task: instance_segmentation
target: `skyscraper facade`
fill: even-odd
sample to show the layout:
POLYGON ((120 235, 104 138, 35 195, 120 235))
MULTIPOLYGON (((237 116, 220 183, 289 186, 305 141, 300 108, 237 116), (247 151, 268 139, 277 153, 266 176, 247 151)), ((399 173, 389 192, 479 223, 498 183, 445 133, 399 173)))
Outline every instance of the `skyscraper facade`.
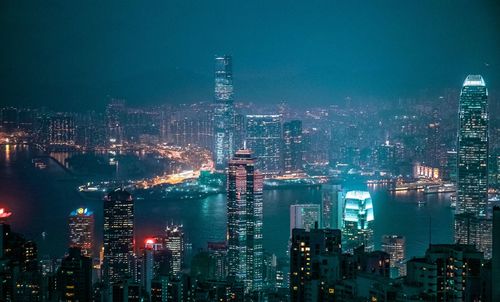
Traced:
POLYGON ((487 100, 488 96, 487 88, 483 79, 480 75, 469 75, 466 79, 463 85, 460 97, 459 108, 458 159, 457 213, 468 212, 473 213, 479 216, 487 216, 488 209, 487 208, 488 198, 487 194, 488 184, 488 104, 487 100))
POLYGON ((461 92, 459 106, 459 118, 457 164, 457 201, 455 221, 455 241, 462 244, 473 244, 485 254, 485 258, 491 257, 491 225, 490 221, 491 215, 488 200, 488 150, 489 146, 488 125, 489 121, 488 112, 488 92, 483 78, 479 75, 469 75, 465 80, 461 92))
POLYGON ((298 302, 307 301, 334 301, 334 296, 335 292, 334 285, 341 277, 341 236, 340 230, 324 229, 315 228, 308 231, 301 229, 294 229, 292 233, 290 253, 290 301, 298 302))
POLYGON ((49 129, 49 143, 52 145, 64 145, 71 146, 75 144, 75 126, 73 117, 66 115, 58 114, 50 118, 49 129))
POLYGON ((296 228, 299 229, 304 229, 308 231, 313 228, 314 230, 316 223, 318 227, 321 226, 321 210, 319 204, 298 204, 290 206, 290 239, 292 235, 292 230, 296 228))
POLYGON ((281 158, 282 144, 281 115, 247 115, 246 132, 246 143, 248 148, 253 151, 257 161, 257 167, 264 175, 274 175, 278 174, 283 170, 281 158))
POLYGON ((365 191, 348 191, 345 196, 342 235, 343 233, 343 246, 347 252, 351 252, 356 248, 362 245, 364 245, 366 251, 374 251, 373 229, 374 214, 372 200, 369 192, 365 191))
POLYGON ((250 292, 262 290, 263 280, 263 246, 262 242, 263 210, 262 202, 263 182, 263 176, 255 167, 256 159, 252 156, 252 152, 247 149, 243 149, 236 152, 234 156, 229 163, 227 197, 227 229, 228 251, 228 268, 229 274, 244 282, 246 291, 250 292))
POLYGON ((321 200, 322 223, 323 228, 341 229, 343 224, 343 203, 344 199, 343 196, 344 192, 342 190, 341 185, 329 184, 324 184, 321 186, 322 202, 321 200))
POLYGON ((303 159, 302 140, 302 122, 299 120, 292 120, 283 124, 283 170, 286 172, 294 172, 302 170, 303 159))
POLYGON ((171 251, 172 257, 172 265, 171 269, 173 274, 177 274, 180 273, 183 266, 184 258, 184 234, 182 225, 177 225, 171 224, 166 226, 165 231, 166 234, 165 239, 165 245, 167 249, 171 251))
POLYGON ((86 208, 78 208, 70 213, 68 221, 69 229, 69 235, 70 247, 75 248, 81 249, 82 254, 90 257, 92 256, 92 252, 94 236, 94 213, 86 208))
POLYGON ((70 248, 67 256, 62 259, 61 264, 57 273, 57 287, 59 294, 59 301, 92 301, 92 260, 90 257, 83 255, 83 250, 82 252, 78 246, 70 248))
POLYGON ((114 283, 132 276, 131 275, 131 264, 134 254, 134 204, 132 195, 120 187, 108 193, 104 199, 104 282, 114 283))
POLYGON ((396 235, 382 235, 382 250, 390 255, 391 277, 395 278, 406 275, 405 253, 406 243, 404 236, 396 235))
POLYGON ((227 167, 228 162, 234 151, 234 116, 233 93, 232 64, 232 57, 227 55, 215 57, 215 93, 214 98, 215 102, 214 117, 214 139, 215 141, 213 155, 214 153, 214 159, 215 169, 219 171, 224 171, 227 167))

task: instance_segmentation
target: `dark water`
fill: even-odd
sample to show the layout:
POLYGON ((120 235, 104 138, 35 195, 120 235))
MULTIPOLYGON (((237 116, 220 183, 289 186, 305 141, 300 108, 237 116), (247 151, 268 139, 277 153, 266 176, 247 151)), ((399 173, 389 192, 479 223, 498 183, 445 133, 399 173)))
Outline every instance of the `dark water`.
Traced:
MULTIPOLYGON (((36 170, 31 163, 31 156, 37 152, 26 146, 0 146, 0 207, 6 207, 12 210, 13 214, 10 220, 13 230, 21 233, 38 242, 41 255, 47 254, 59 258, 67 249, 67 215, 74 209, 81 206, 94 210, 96 214, 96 242, 102 243, 102 201, 82 197, 76 190, 76 186, 87 180, 70 175, 54 163, 50 163, 47 169, 36 170)), ((407 257, 422 255, 429 242, 429 222, 432 217, 431 237, 434 243, 451 243, 453 211, 448 207, 448 194, 424 195, 418 192, 391 194, 384 188, 370 187, 375 211, 375 233, 376 247, 380 247, 380 239, 383 234, 401 234, 407 237, 407 257), (427 206, 417 207, 417 200, 427 200, 427 206)), ((161 232, 167 222, 183 223, 188 240, 193 243, 193 250, 204 247, 207 241, 219 241, 225 239, 225 196, 221 193, 202 200, 169 201, 159 200, 137 200, 135 209, 136 219, 136 242, 143 242, 145 237, 161 232)), ((264 249, 281 256, 285 254, 289 232, 289 206, 294 203, 320 203, 321 194, 318 189, 300 188, 294 189, 264 191, 264 249)))

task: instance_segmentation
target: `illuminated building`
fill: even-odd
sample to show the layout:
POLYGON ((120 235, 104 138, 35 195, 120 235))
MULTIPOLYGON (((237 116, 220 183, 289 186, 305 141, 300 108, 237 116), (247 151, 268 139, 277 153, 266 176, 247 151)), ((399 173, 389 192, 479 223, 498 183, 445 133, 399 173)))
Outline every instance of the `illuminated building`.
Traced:
POLYGON ((500 284, 500 207, 493 207, 493 219, 492 242, 492 256, 491 260, 492 272, 492 278, 491 283, 498 286, 493 286, 492 291, 492 301, 500 301, 500 286, 497 285, 500 284))
POLYGON ((75 126, 73 117, 65 115, 58 114, 50 118, 49 127, 49 143, 52 145, 60 145, 60 146, 64 145, 71 146, 75 144, 75 126))
POLYGON ((114 283, 132 276, 131 268, 131 264, 134 254, 134 202, 131 194, 120 187, 108 193, 104 199, 104 279, 106 283, 114 283))
POLYGON ((12 214, 12 212, 10 212, 4 208, 0 208, 0 223, 5 222, 12 214))
POLYGON ((477 249, 483 252, 486 259, 490 259, 492 254, 492 219, 477 216, 472 213, 460 213, 455 215, 454 227, 455 237, 458 243, 475 245, 477 249))
POLYGON ((407 270, 406 283, 418 286, 421 293, 424 293, 427 301, 483 301, 480 297, 480 285, 481 263, 484 259, 482 253, 477 250, 473 245, 453 244, 431 244, 426 252, 425 257, 419 258, 412 258, 407 263, 407 270))
POLYGON ((342 195, 343 193, 340 185, 326 184, 322 184, 321 189, 322 198, 321 205, 322 219, 323 225, 322 223, 323 228, 340 229, 342 228, 343 223, 342 219, 343 215, 343 203, 344 199, 342 195))
POLYGON ((464 244, 476 244, 479 250, 485 253, 487 259, 491 254, 491 244, 485 244, 483 238, 487 237, 491 238, 491 228, 481 228, 476 230, 475 227, 484 223, 483 219, 490 219, 488 196, 488 150, 489 146, 488 129, 488 92, 483 78, 479 75, 469 75, 464 82, 460 95, 459 110, 458 147, 457 155, 458 173, 456 214, 455 225, 455 241, 464 244), (479 220, 469 219, 468 215, 476 216, 479 220), (465 216, 459 216, 465 212, 465 216), (464 223, 467 227, 463 227, 464 223))
POLYGON ((92 257, 92 253, 94 236, 94 213, 86 208, 78 208, 70 213, 68 222, 69 226, 69 235, 70 247, 80 248, 83 255, 87 256, 92 257))
POLYGON ((223 56, 215 56, 215 93, 214 98, 215 102, 214 115, 214 157, 215 169, 218 171, 224 171, 227 167, 228 162, 235 149, 234 144, 234 114, 233 95, 232 62, 232 57, 227 55, 223 56))
POLYGON ((281 119, 280 115, 247 115, 246 132, 246 145, 248 149, 252 150, 256 159, 256 166, 264 175, 274 175, 279 174, 282 170, 281 154, 282 144, 282 140, 281 119))
POLYGON ((307 301, 332 301, 335 292, 334 285, 341 277, 340 269, 341 253, 341 230, 323 229, 314 228, 308 231, 304 229, 294 229, 292 232, 290 255, 290 297, 292 302, 307 301))
POLYGON ((177 274, 180 273, 183 267, 184 257, 184 234, 182 225, 176 225, 172 224, 166 226, 165 233, 166 237, 165 238, 165 247, 172 252, 172 265, 171 269, 173 274, 177 274))
POLYGON ((91 301, 92 289, 92 260, 90 257, 83 255, 83 251, 76 247, 70 248, 67 256, 63 258, 57 273, 57 287, 59 294, 59 299, 62 301, 91 301))
POLYGON ((362 245, 364 245, 366 251, 374 251, 373 228, 374 214, 372 200, 369 192, 363 191, 350 191, 345 194, 344 208, 343 227, 342 231, 344 243, 342 244, 346 252, 351 252, 356 248, 362 245))
POLYGON ((236 152, 234 156, 229 163, 227 187, 227 229, 228 251, 228 267, 229 275, 235 277, 240 281, 244 281, 246 292, 261 291, 263 284, 263 245, 262 241, 263 213, 262 199, 263 185, 263 178, 261 173, 257 171, 255 166, 256 160, 252 155, 251 151, 247 149, 243 149, 236 152))
POLYGON ((292 120, 294 121, 285 122, 283 125, 283 168, 285 172, 291 172, 298 171, 302 170, 303 161, 302 130, 302 122, 299 120, 292 120))
POLYGON ((406 275, 405 252, 406 245, 405 241, 405 237, 397 235, 382 235, 382 250, 390 255, 391 277, 394 278, 406 275))
POLYGON ((291 239, 293 229, 303 229, 308 230, 315 228, 316 223, 319 227, 321 224, 321 212, 319 204, 298 204, 290 206, 290 237, 291 239))
POLYGON ((119 100, 113 99, 108 105, 106 109, 107 129, 107 138, 109 143, 114 144, 122 144, 124 137, 124 124, 123 126, 124 121, 125 105, 123 101, 119 100))
POLYGON ((413 178, 415 179, 426 178, 424 179, 439 180, 440 178, 440 172, 439 168, 430 166, 423 165, 419 162, 415 162, 413 165, 413 178))

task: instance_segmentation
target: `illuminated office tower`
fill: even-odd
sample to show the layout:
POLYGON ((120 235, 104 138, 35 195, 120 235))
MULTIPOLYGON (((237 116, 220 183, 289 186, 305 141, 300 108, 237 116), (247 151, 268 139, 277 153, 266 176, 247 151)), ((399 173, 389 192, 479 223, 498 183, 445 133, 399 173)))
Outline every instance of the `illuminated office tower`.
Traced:
POLYGON ((215 91, 214 99, 215 103, 214 114, 214 157, 215 169, 218 171, 224 171, 227 167, 228 162, 234 151, 234 116, 233 93, 232 64, 232 57, 227 55, 223 56, 215 56, 215 91))
POLYGON ((382 235, 382 250, 390 255, 391 278, 394 278, 406 275, 405 252, 406 245, 405 241, 405 237, 397 235, 382 235))
POLYGON ((321 189, 322 198, 321 205, 322 219, 323 225, 322 223, 323 228, 340 229, 342 228, 343 222, 342 218, 343 216, 343 202, 344 200, 341 185, 327 184, 322 184, 321 189))
POLYGON ((346 252, 353 252, 354 249, 362 245, 364 245, 366 251, 369 252, 374 250, 373 229, 374 214, 372 200, 369 192, 363 191, 348 191, 345 196, 344 207, 343 227, 342 231, 343 237, 343 246, 346 252))
POLYGON ((255 165, 256 159, 252 156, 252 152, 247 149, 243 149, 236 152, 234 156, 229 163, 227 197, 227 229, 228 251, 228 271, 230 276, 234 276, 239 280, 243 281, 245 285, 245 292, 262 291, 263 281, 263 249, 262 236, 263 216, 262 207, 263 178, 261 173, 257 171, 255 165))
POLYGON ((247 115, 246 132, 246 141, 247 147, 254 152, 254 155, 257 160, 257 167, 264 175, 274 175, 279 174, 282 170, 281 154, 282 144, 282 140, 281 119, 280 115, 247 115))
POLYGON ((134 254, 134 204, 132 195, 120 187, 108 193, 104 199, 104 281, 107 283, 114 283, 127 278, 131 277, 132 261, 134 254))
POLYGON ((182 225, 176 225, 172 224, 166 226, 165 231, 166 235, 165 240, 165 245, 167 249, 171 251, 172 257, 172 265, 171 270, 173 274, 177 274, 181 272, 183 266, 184 254, 184 234, 182 225))
POLYGON ((311 229, 315 228, 315 225, 321 226, 321 212, 319 204, 298 204, 290 206, 290 239, 292 235, 292 230, 296 228, 299 229, 304 229, 308 231, 311 229))
POLYGON ((485 83, 482 77, 478 75, 469 75, 464 82, 460 97, 459 108, 458 159, 457 213, 469 212, 479 216, 487 216, 488 208, 488 198, 487 194, 488 184, 488 108, 487 97, 488 95, 485 83))
POLYGON ((491 216, 488 201, 488 125, 489 121, 488 114, 488 92, 483 78, 479 75, 469 75, 463 84, 459 104, 459 118, 457 164, 458 166, 457 201, 455 221, 455 241, 462 244, 475 244, 480 251, 484 252, 486 258, 491 257, 491 240, 484 240, 491 237, 491 227, 483 227, 489 224, 491 216))
POLYGON ((302 122, 299 120, 292 120, 294 121, 285 122, 283 125, 283 168, 285 172, 294 172, 302 170, 303 159, 302 140, 302 122))
POLYGON ((49 128, 49 143, 52 145, 75 145, 75 126, 73 117, 65 115, 58 115, 60 114, 50 117, 49 128))
POLYGON ((69 234, 70 244, 69 244, 71 248, 79 248, 84 256, 92 257, 92 252, 94 236, 94 213, 86 208, 78 208, 70 213, 68 221, 69 227, 69 234))

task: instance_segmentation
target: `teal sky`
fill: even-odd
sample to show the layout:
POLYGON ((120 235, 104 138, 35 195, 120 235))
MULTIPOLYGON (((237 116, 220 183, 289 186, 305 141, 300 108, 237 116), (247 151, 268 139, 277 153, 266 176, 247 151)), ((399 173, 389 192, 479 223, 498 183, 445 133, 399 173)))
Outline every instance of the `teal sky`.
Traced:
POLYGON ((0 105, 25 104, 65 109, 102 108, 110 97, 125 98, 130 104, 158 104, 213 100, 213 58, 215 54, 232 54, 233 59, 236 101, 269 102, 286 100, 293 104, 328 104, 338 102, 346 96, 357 98, 375 97, 387 100, 416 95, 423 91, 439 91, 446 88, 459 88, 468 73, 482 73, 491 91, 500 91, 500 4, 496 1, 449 0, 389 1, 200 1, 30 1, 2 0, 0 4, 0 105))

